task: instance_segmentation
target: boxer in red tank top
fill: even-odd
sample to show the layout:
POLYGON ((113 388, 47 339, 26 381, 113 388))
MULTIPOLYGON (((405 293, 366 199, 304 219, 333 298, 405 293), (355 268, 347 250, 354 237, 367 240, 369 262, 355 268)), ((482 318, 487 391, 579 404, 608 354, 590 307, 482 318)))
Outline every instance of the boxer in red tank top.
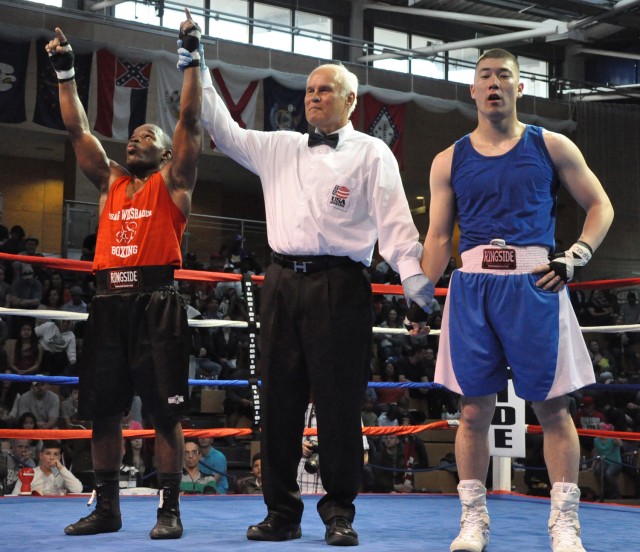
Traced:
MULTIPOLYGON (((100 219, 93 267, 96 274, 97 292, 89 310, 80 373, 80 411, 93 420, 92 450, 96 507, 90 515, 65 528, 68 535, 87 535, 117 531, 121 528, 119 497, 119 475, 122 439, 121 419, 130 405, 134 392, 139 394, 156 430, 156 453, 160 498, 156 524, 149 535, 154 539, 180 538, 183 532, 179 509, 179 487, 182 473, 184 441, 179 419, 188 391, 188 326, 185 307, 173 285, 173 269, 181 266, 180 243, 191 207, 191 199, 196 180, 196 163, 201 147, 200 119, 202 87, 198 60, 184 69, 179 120, 172 139, 154 124, 145 124, 133 130, 126 148, 126 163, 124 167, 109 158, 100 142, 91 133, 87 116, 78 97, 73 71, 73 52, 61 30, 56 28, 56 36, 45 46, 58 77, 61 113, 80 168, 99 190, 100 219)), ((200 33, 186 9, 188 21, 181 25, 180 37, 184 47, 194 54, 198 52, 200 33)))

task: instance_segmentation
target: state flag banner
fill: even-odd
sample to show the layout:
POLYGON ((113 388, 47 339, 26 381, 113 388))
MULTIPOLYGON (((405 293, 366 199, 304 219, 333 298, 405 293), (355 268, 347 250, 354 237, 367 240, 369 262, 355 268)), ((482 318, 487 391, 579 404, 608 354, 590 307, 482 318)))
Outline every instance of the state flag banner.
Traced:
POLYGON ((304 133, 308 132, 308 123, 305 116, 304 102, 305 90, 299 90, 291 89, 278 83, 273 77, 269 77, 263 80, 264 94, 264 131, 289 130, 304 133))
POLYGON ((131 61, 117 56, 104 49, 97 51, 98 75, 98 103, 95 130, 104 136, 124 140, 128 139, 136 128, 145 123, 149 82, 152 66, 152 62, 141 62, 131 61))
POLYGON ((158 83, 157 88, 158 124, 167 135, 172 136, 179 118, 180 108, 180 100, 183 78, 183 73, 177 69, 174 57, 170 58, 164 58, 154 62, 158 83))
MULTIPOLYGON (((245 76, 227 71, 221 71, 218 67, 211 70, 213 84, 217 92, 223 99, 234 121, 236 121, 241 128, 250 129, 255 129, 255 117, 257 104, 259 81, 255 80, 253 81, 245 76)), ((211 141, 211 148, 215 150, 215 143, 211 141)))
POLYGON ((25 94, 25 88, 30 42, 8 42, 0 39, 0 122, 7 123, 21 123, 26 121, 25 94))
MULTIPOLYGON (((44 39, 37 39, 36 44, 37 72, 37 81, 36 102, 33 119, 33 123, 60 130, 65 130, 64 124, 60 110, 58 84, 57 76, 49 60, 45 47, 48 41, 44 39)), ((88 112, 89 90, 93 53, 79 54, 76 51, 74 64, 75 72, 75 80, 80 100, 86 112, 88 112)))
POLYGON ((394 154, 402 171, 403 167, 403 141, 406 104, 385 104, 377 100, 370 94, 365 94, 361 99, 363 105, 364 119, 363 131, 372 136, 377 137, 384 141, 394 154))

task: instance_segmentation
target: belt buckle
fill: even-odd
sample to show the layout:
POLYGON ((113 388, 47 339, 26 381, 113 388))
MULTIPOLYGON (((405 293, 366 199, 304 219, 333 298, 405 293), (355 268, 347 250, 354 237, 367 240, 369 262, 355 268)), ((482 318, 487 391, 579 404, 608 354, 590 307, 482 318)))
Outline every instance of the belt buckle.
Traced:
POLYGON ((292 261, 293 265, 292 269, 296 272, 300 272, 305 273, 307 272, 307 261, 298 262, 296 261, 292 261))

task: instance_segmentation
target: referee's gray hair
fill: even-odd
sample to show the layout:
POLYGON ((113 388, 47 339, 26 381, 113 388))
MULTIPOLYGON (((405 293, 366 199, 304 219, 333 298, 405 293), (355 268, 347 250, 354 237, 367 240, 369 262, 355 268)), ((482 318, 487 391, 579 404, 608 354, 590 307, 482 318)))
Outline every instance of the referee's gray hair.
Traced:
POLYGON ((349 110, 348 115, 351 116, 357 104, 357 97, 359 81, 357 76, 346 68, 342 63, 337 62, 320 65, 314 69, 311 74, 321 69, 332 69, 341 88, 340 93, 346 98, 352 91, 354 94, 354 101, 349 110))

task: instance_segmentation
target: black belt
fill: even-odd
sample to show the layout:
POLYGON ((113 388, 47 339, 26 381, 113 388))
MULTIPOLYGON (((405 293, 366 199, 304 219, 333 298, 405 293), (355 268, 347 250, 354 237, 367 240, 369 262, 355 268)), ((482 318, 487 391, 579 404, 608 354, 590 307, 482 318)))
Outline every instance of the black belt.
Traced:
POLYGON ((301 257, 272 253, 272 258, 274 262, 284 268, 292 270, 299 273, 315 273, 333 268, 351 266, 360 268, 364 268, 363 264, 355 261, 346 256, 332 256, 328 255, 320 256, 311 256, 301 257))
POLYGON ((97 294, 126 293, 132 293, 146 291, 152 291, 156 289, 173 285, 174 271, 174 267, 169 265, 162 265, 158 266, 136 266, 112 268, 96 271, 97 294))

